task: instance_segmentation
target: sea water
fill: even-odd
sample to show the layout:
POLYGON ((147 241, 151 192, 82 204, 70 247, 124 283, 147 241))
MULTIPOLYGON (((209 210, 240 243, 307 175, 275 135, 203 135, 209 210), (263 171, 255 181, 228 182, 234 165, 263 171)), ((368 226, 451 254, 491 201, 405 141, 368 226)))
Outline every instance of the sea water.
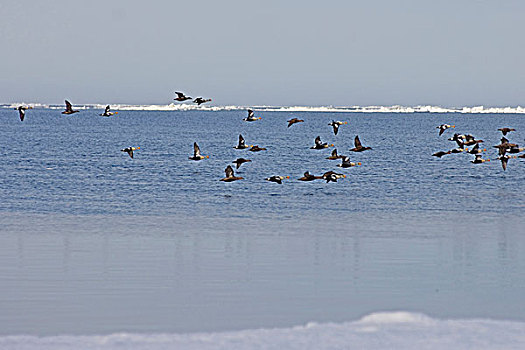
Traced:
POLYGON ((322 346, 336 328, 345 335, 333 348, 353 341, 373 347, 368 340, 410 333, 402 339, 415 348, 419 341, 438 336, 432 328, 454 335, 469 333, 474 344, 495 347, 502 329, 507 330, 507 345, 523 344, 524 301, 525 235, 523 216, 525 201, 525 160, 512 158, 504 172, 492 146, 500 142, 500 126, 518 129, 506 136, 514 143, 524 144, 525 121, 519 114, 410 113, 360 113, 305 111, 256 111, 263 119, 252 123, 243 122, 245 110, 201 111, 121 111, 113 118, 98 117, 100 111, 87 109, 68 117, 56 110, 36 108, 27 112, 23 123, 12 109, 0 109, 0 271, 0 348, 41 346, 73 348, 84 342, 105 348, 141 346, 196 345, 190 342, 211 339, 213 344, 231 348, 231 338, 249 342, 240 347, 277 344, 283 339, 298 341, 316 333, 313 349, 322 346), (438 159, 430 154, 457 146, 447 139, 455 132, 470 133, 485 141, 481 145, 491 162, 474 165, 470 154, 454 154, 438 159), (316 135, 363 165, 345 170, 337 167, 338 162, 325 159, 332 149, 310 150, 316 135), (296 181, 306 170, 318 176, 329 169, 348 175, 336 183, 296 181), (239 157, 252 159, 236 172, 245 179, 230 183, 220 182, 226 166, 239 157), (241 132, 248 144, 256 144, 268 150, 256 153, 233 149, 241 132), (189 161, 195 141, 209 158, 199 162, 189 161), (372 151, 350 153, 355 135, 372 151), (336 137, 328 124, 332 119, 347 121, 336 137), (381 315, 381 326, 361 326, 371 315, 381 315), (272 175, 290 175, 281 185, 263 180, 272 175), (436 127, 444 122, 456 126, 439 136, 436 127), (133 160, 121 148, 140 145, 133 160), (485 324, 493 330, 486 338, 475 336, 485 324), (306 121, 288 128, 286 121, 294 116, 306 121), (402 310, 401 323, 395 321, 402 310))

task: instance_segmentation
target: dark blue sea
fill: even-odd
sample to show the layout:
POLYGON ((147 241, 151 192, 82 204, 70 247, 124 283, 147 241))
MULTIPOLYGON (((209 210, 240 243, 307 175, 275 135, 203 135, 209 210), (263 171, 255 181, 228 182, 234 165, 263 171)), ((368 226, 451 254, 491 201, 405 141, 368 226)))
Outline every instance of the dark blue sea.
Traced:
POLYGON ((518 131, 506 135, 511 142, 525 145, 525 118, 519 114, 287 112, 255 111, 262 119, 252 123, 244 122, 246 111, 120 111, 117 117, 103 118, 100 110, 85 110, 67 117, 52 109, 30 109, 21 123, 16 110, 0 108, 0 335, 92 335, 118 332, 147 333, 211 332, 296 326, 310 322, 343 322, 357 320, 367 314, 402 310, 441 319, 475 318, 525 321, 525 219, 525 159, 511 159, 504 172, 494 147, 502 137, 497 128, 512 127, 518 131), (451 154, 440 159, 430 156, 436 151, 456 148, 456 143, 446 140, 455 133, 469 133, 483 140, 484 156, 492 161, 475 165, 470 154, 451 154), (316 136, 363 165, 346 169, 337 168, 338 161, 326 160, 332 149, 310 150, 316 136), (306 170, 317 176, 330 170, 347 174, 336 183, 296 181, 306 170), (235 173, 245 180, 222 183, 225 167, 238 157, 252 159, 235 173), (234 149, 240 133, 251 144, 268 149, 257 153, 234 149), (194 141, 210 159, 191 162, 194 141), (356 134, 371 151, 350 153, 356 134), (336 137, 328 124, 332 119, 347 121, 336 137), (280 185, 263 180, 272 175, 291 176, 280 185), (445 123, 457 126, 438 137, 436 126, 445 123), (132 160, 121 148, 140 145, 132 160), (286 120, 295 117, 306 121, 288 128, 286 120))

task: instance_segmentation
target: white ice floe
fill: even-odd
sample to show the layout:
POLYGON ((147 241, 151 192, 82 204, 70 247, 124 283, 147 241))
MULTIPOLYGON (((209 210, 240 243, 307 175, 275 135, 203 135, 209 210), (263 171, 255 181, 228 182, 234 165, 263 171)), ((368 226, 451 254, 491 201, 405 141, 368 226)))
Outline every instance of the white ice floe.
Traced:
POLYGON ((106 335, 80 336, 65 335, 42 337, 18 335, 0 337, 0 349, 11 349, 24 350, 28 349, 51 350, 87 349, 94 350, 125 349, 129 350, 142 349, 197 349, 201 350, 232 349, 302 349, 370 349, 478 349, 525 349, 525 322, 498 321, 481 319, 459 320, 440 320, 431 318, 421 314, 406 312, 385 312, 371 314, 355 322, 319 324, 315 323, 289 328, 260 329, 213 333, 167 334, 138 334, 122 333, 106 335))
MULTIPOLYGON (((390 106, 300 106, 228 106, 203 105, 199 106, 194 104, 171 103, 166 105, 142 105, 120 104, 110 104, 112 110, 160 111, 224 111, 253 109, 257 111, 300 112, 333 112, 356 113, 452 113, 475 114, 525 114, 525 107, 520 106, 514 107, 486 107, 482 106, 466 107, 446 107, 426 105, 412 106, 402 106, 398 105, 390 106)), ((0 104, 0 108, 15 108, 21 105, 30 106, 34 108, 57 109, 64 109, 64 105, 54 104, 28 103, 12 103, 8 104, 0 104)), ((79 110, 94 109, 99 109, 103 110, 107 104, 73 104, 74 108, 79 110)))

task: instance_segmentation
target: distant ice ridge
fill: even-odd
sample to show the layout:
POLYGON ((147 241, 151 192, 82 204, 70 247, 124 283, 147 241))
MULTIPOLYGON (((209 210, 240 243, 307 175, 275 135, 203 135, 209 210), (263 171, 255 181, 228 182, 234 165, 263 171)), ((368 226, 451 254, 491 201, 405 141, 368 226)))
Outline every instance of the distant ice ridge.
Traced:
MULTIPOLYGON (((452 113, 475 114, 525 114, 525 107, 487 107, 481 106, 452 108, 428 105, 422 106, 402 106, 398 105, 390 106, 327 106, 226 106, 183 104, 176 104, 172 103, 167 105, 141 105, 119 104, 110 104, 112 110, 177 111, 188 111, 192 110, 203 111, 218 111, 245 110, 249 108, 258 111, 299 112, 324 112, 367 113, 452 113)), ((34 108, 57 109, 64 109, 64 105, 33 103, 25 103, 0 104, 0 108, 15 108, 21 105, 30 106, 34 108)), ((89 109, 98 109, 103 110, 107 104, 74 104, 74 109, 84 110, 89 109)))
POLYGON ((201 350, 238 349, 248 350, 253 349, 313 349, 317 350, 326 349, 446 349, 492 349, 525 349, 525 322, 500 321, 479 319, 463 320, 437 320, 421 314, 406 312, 383 312, 369 315, 356 322, 319 324, 313 323, 290 328, 261 329, 214 333, 168 334, 136 334, 122 333, 107 335, 83 336, 71 336, 65 335, 45 337, 25 336, 0 336, 0 349, 11 349, 26 350, 30 349, 49 350, 89 349, 96 350, 125 349, 129 350, 142 349, 197 349, 201 350))

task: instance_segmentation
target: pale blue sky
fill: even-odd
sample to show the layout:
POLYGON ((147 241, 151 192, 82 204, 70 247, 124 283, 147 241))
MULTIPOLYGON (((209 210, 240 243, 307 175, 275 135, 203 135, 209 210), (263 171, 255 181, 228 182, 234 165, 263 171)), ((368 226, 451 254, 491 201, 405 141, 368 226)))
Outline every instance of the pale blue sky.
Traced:
POLYGON ((66 98, 75 103, 170 103, 176 89, 194 96, 210 97, 219 105, 346 105, 436 104, 450 106, 477 105, 525 105, 525 47, 522 36, 525 32, 525 1, 454 0, 432 1, 423 0, 319 1, 176 1, 164 0, 134 1, 0 0, 0 44, 2 51, 0 58, 0 102, 18 101, 60 103, 66 98))

